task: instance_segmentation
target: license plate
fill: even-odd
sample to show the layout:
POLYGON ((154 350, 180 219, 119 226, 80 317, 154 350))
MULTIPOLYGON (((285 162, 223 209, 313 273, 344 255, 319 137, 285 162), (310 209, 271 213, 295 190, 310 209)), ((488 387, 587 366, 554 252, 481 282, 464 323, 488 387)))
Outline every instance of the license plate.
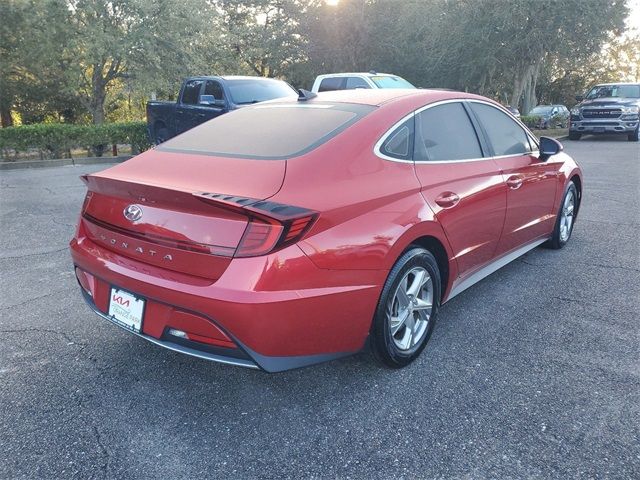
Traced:
POLYGON ((113 287, 111 289, 108 314, 113 321, 126 328, 138 333, 141 331, 141 326, 144 312, 145 300, 129 292, 113 287))
POLYGON ((602 133, 606 130, 605 129, 604 127, 595 127, 594 130, 594 132, 598 133, 602 133))

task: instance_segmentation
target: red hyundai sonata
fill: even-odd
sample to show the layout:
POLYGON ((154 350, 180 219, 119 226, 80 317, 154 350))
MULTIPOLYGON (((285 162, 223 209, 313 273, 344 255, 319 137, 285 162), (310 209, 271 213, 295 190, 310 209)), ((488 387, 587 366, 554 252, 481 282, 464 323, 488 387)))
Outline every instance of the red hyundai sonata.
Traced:
POLYGON ((85 300, 98 315, 160 346, 209 360, 276 372, 350 355, 368 346, 379 361, 394 368, 407 365, 422 352, 433 330, 440 306, 473 284, 541 243, 559 249, 569 241, 582 196, 582 171, 555 140, 543 138, 539 141, 501 105, 479 96, 456 92, 420 90, 351 90, 313 95, 301 91, 301 98, 250 106, 214 119, 124 163, 82 178, 89 187, 71 249, 76 274, 85 300))

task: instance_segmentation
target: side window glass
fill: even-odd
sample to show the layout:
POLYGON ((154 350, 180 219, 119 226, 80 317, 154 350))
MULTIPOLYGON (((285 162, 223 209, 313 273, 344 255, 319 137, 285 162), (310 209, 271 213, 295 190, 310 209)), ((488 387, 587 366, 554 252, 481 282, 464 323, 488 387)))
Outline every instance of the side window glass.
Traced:
POLYGON ((224 100, 224 95, 222 87, 219 82, 215 81, 207 81, 205 86, 204 95, 213 95, 216 100, 224 100))
POLYGON ((364 88, 368 89, 370 87, 364 79, 357 77, 348 77, 347 76, 345 89, 349 89, 364 88))
POLYGON ((343 82, 344 78, 340 77, 329 77, 331 78, 326 78, 321 81, 318 92, 339 90, 343 89, 343 82))
POLYGON ((414 118, 412 117, 398 127, 389 135, 380 148, 380 153, 386 156, 403 160, 411 160, 413 151, 414 127, 414 118))
POLYGON ((418 161, 436 161, 459 160, 482 158, 482 152, 476 132, 463 105, 458 102, 444 104, 429 108, 417 114, 415 121, 415 136, 414 159, 418 161))
POLYGON ((200 91, 203 81, 201 80, 192 80, 187 82, 184 88, 182 98, 182 103, 185 104, 195 105, 198 104, 199 97, 200 91))
POLYGON ((530 151, 530 141, 524 129, 506 114, 501 111, 497 108, 486 104, 474 102, 470 102, 471 107, 485 130, 494 151, 494 156, 524 154, 530 151))

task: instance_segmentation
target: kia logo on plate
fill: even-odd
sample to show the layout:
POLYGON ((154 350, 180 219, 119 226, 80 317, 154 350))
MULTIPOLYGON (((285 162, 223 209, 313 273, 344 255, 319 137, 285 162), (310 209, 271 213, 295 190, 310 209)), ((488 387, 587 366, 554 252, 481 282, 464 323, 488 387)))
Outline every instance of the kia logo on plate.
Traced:
POLYGON ((125 208, 123 213, 125 217, 132 222, 135 222, 141 219, 143 214, 142 208, 137 205, 133 204, 129 205, 125 208))

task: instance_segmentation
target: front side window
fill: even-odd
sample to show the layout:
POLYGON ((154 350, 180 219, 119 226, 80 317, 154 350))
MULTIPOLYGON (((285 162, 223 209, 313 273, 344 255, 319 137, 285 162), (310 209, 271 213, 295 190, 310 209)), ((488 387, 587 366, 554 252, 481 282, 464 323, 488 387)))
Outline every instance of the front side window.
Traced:
POLYGON ((493 148, 494 156, 514 155, 527 153, 531 151, 528 137, 524 129, 508 115, 497 108, 484 103, 471 102, 470 105, 484 129, 493 148))
POLYGON ((207 81, 205 86, 204 95, 211 95, 217 100, 224 100, 224 95, 222 87, 218 81, 207 81))
POLYGON ((463 105, 458 102, 434 106, 416 114, 414 158, 417 161, 443 161, 477 159, 483 156, 476 132, 463 105))
POLYGON ((201 80, 189 80, 185 85, 182 96, 182 103, 185 104, 194 105, 198 104, 199 97, 200 91, 203 81, 201 80))
POLYGON ((369 84, 363 79, 359 77, 347 77, 346 82, 345 88, 348 89, 364 88, 366 89, 370 88, 369 84))

